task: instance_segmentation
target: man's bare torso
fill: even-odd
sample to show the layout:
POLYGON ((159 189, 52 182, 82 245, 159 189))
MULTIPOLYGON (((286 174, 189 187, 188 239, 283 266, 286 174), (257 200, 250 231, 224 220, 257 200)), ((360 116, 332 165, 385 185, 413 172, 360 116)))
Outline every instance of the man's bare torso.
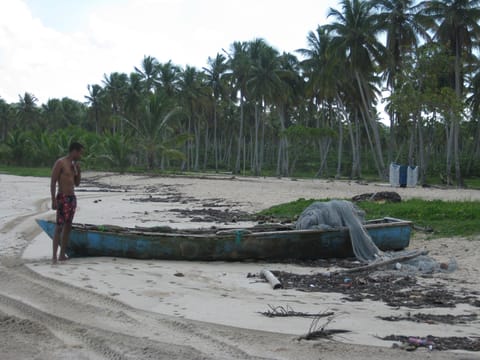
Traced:
POLYGON ((57 160, 60 166, 60 174, 58 180, 58 193, 61 193, 65 195, 74 195, 75 179, 76 172, 74 166, 70 160, 66 157, 57 160))

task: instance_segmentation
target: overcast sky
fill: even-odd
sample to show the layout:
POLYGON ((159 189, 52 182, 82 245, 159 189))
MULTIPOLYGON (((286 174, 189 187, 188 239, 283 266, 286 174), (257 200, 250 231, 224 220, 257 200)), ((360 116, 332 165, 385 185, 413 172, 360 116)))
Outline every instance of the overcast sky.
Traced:
POLYGON ((337 7, 337 0, 245 0, 239 1, 213 0, 8 0, 3 0, 0 15, 0 97, 9 102, 18 102, 18 95, 27 91, 34 94, 40 101, 67 96, 83 102, 88 84, 101 83, 104 74, 116 71, 130 73, 135 66, 139 66, 144 55, 155 56, 160 62, 172 61, 180 65, 190 64, 199 67, 205 66, 207 58, 225 49, 234 41, 261 37, 281 51, 292 51, 304 47, 307 33, 326 21, 327 12, 330 7, 337 7))

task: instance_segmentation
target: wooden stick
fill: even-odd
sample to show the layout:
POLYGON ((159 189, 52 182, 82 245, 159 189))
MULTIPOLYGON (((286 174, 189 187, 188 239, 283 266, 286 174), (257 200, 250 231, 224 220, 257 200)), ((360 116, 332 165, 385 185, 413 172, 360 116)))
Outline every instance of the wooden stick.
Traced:
POLYGON ((404 256, 395 257, 384 261, 374 263, 364 266, 349 269, 341 270, 337 271, 331 274, 335 275, 340 274, 344 274, 353 273, 371 270, 395 263, 410 260, 419 256, 426 255, 430 252, 426 251, 416 251, 404 256))
POLYGON ((271 285, 274 290, 279 289, 283 287, 281 283, 273 274, 273 273, 268 270, 264 269, 261 272, 261 274, 271 285))

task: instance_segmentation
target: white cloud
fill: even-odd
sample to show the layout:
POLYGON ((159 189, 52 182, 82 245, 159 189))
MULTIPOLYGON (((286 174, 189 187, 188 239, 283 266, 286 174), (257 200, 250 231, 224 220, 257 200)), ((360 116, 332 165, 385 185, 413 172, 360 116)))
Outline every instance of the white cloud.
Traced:
POLYGON ((23 0, 9 0, 3 7, 0 16, 0 96, 8 101, 18 101, 18 95, 27 91, 33 93, 44 103, 48 98, 68 96, 82 101, 88 84, 101 82, 104 73, 116 71, 129 72, 140 63, 144 55, 153 55, 163 62, 171 59, 180 65, 191 64, 199 67, 204 66, 208 56, 213 56, 236 40, 248 40, 261 36, 280 50, 290 51, 305 46, 306 33, 325 21, 325 15, 329 6, 335 6, 336 1, 300 0, 293 2, 285 0, 245 0, 241 2, 214 0, 150 0, 122 2, 118 5, 98 6, 91 11, 85 27, 73 33, 60 32, 43 24, 30 10, 23 0))

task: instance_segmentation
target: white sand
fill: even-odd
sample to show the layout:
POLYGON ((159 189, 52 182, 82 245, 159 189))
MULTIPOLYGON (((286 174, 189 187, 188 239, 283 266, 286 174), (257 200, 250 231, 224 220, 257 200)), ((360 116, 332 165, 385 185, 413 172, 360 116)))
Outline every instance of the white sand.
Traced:
MULTIPOLYGON (((85 328, 88 335, 102 329, 116 333, 112 354, 132 339, 121 336, 147 337, 151 342, 145 346, 155 349, 159 341, 166 341, 173 354, 164 358, 193 358, 182 339, 191 338, 189 345, 209 358, 249 358, 253 356, 290 359, 296 358, 319 359, 320 350, 314 343, 293 343, 292 338, 306 332, 312 320, 299 318, 267 318, 257 313, 267 310, 267 305, 288 305, 297 311, 315 312, 334 311, 337 315, 330 327, 352 330, 347 334, 337 337, 338 341, 357 345, 321 342, 323 354, 329 359, 352 357, 366 359, 377 353, 377 358, 399 359, 431 356, 421 350, 413 354, 381 348, 392 345, 375 337, 393 334, 452 336, 471 336, 480 333, 479 321, 459 326, 405 322, 388 322, 377 319, 378 315, 404 315, 409 309, 393 309, 380 302, 345 302, 340 294, 308 293, 290 290, 272 290, 268 285, 246 277, 247 273, 255 273, 265 268, 303 273, 315 273, 318 269, 284 264, 151 261, 104 258, 71 259, 66 265, 50 266, 51 240, 36 227, 33 218, 53 218, 54 213, 48 210, 49 202, 48 179, 30 178, 0 175, 0 261, 0 320, 3 313, 35 322, 52 313, 85 328), (145 324, 145 328, 129 327, 135 319, 145 324), (18 285, 22 280, 30 285, 30 291, 18 285), (134 320, 128 322, 121 313, 134 320), (35 309, 25 308, 24 302, 35 309), (230 326, 225 329, 214 324, 230 326), (380 346, 376 348, 359 345, 380 346)), ((226 224, 195 223, 167 210, 176 209, 200 209, 205 204, 214 202, 222 209, 257 211, 272 205, 301 198, 347 198, 361 193, 390 190, 384 186, 314 180, 264 179, 211 177, 206 178, 123 176, 96 173, 88 175, 105 184, 128 187, 128 192, 105 193, 97 192, 78 192, 79 207, 75 222, 132 226, 167 225, 177 227, 222 226, 226 224), (189 199, 187 203, 131 202, 132 197, 153 197, 180 195, 189 199)), ((413 247, 428 247, 436 257, 454 256, 459 264, 459 271, 444 276, 444 281, 468 280, 464 287, 480 288, 478 264, 480 249, 467 239, 443 239, 434 241, 416 240, 413 247)), ((56 351, 42 350, 51 358, 61 358, 66 350, 75 358, 111 358, 100 345, 92 344, 88 337, 78 337, 67 320, 56 319, 46 325, 55 337, 49 340, 56 351), (71 335, 63 337, 58 334, 59 328, 71 335)), ((427 189, 395 189, 405 198, 480 200, 480 191, 427 189)), ((454 309, 428 309, 422 312, 441 314, 468 314, 479 310, 462 304, 454 309)), ((462 358, 459 353, 436 354, 436 358, 462 358)), ((469 359, 477 358, 475 354, 468 354, 469 359)), ((15 351, 11 349, 9 353, 14 359, 15 351)), ((133 355, 135 346, 129 347, 133 355)))

